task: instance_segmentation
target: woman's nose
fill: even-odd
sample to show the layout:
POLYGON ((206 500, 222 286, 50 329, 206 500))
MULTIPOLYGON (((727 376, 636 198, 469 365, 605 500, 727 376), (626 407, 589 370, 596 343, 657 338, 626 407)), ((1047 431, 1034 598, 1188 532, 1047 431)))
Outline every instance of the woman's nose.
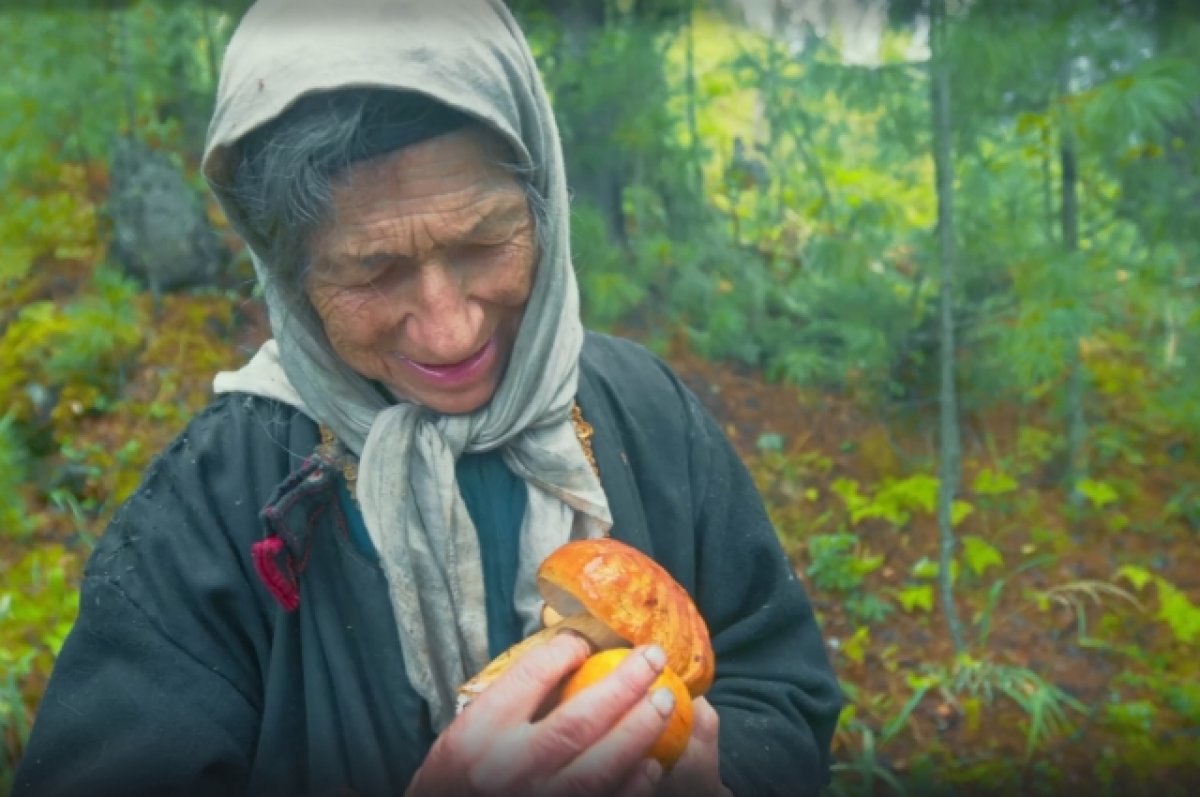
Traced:
POLYGON ((404 332, 410 343, 426 356, 452 362, 468 357, 477 345, 478 308, 470 301, 463 278, 443 261, 423 263, 407 286, 411 293, 404 325, 404 332))

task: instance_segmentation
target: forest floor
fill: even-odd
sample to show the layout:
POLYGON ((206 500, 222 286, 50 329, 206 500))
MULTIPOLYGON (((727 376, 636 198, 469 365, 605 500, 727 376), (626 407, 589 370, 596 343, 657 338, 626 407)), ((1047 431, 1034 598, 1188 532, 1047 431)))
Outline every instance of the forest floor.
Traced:
MULTIPOLYGON (((1138 648, 1148 657, 1200 659, 1200 646, 1181 643, 1131 589, 1115 589, 1114 572, 1133 562, 1161 576, 1195 601, 1200 595, 1200 537, 1184 527, 1152 534, 1115 531, 1097 517, 1069 519, 1061 490, 1035 481, 1028 489, 1033 505, 1020 514, 1040 519, 1043 529, 980 510, 963 527, 985 538, 1003 559, 985 578, 966 572, 955 602, 970 636, 979 639, 981 614, 990 614, 986 643, 969 645, 977 662, 1026 668, 1091 709, 1109 702, 1140 679, 1129 677, 1117 637, 1138 648)), ((877 737, 888 715, 909 698, 924 667, 955 662, 955 651, 936 600, 933 611, 893 611, 879 623, 865 624, 847 611, 846 596, 821 591, 806 578, 813 561, 801 522, 817 513, 790 514, 786 507, 804 503, 806 489, 844 477, 866 482, 905 470, 897 460, 934 461, 936 416, 889 423, 846 402, 763 381, 757 373, 735 366, 706 362, 676 344, 667 359, 716 417, 756 476, 800 577, 805 580, 840 678, 853 687, 856 709, 877 737), (784 475, 758 445, 763 435, 779 435, 792 459, 820 457, 832 463, 822 471, 784 475)), ((1111 716, 1077 716, 1026 756, 1032 712, 995 690, 991 704, 934 685, 910 714, 904 730, 874 752, 883 766, 902 776, 916 766, 926 771, 916 781, 928 788, 957 781, 973 793, 1039 793, 1038 780, 1046 779, 1051 793, 1200 794, 1200 726, 1158 727, 1142 736, 1147 746, 1129 745, 1130 727, 1111 716), (1112 779, 1105 791, 1096 790, 1105 773, 1112 779)), ((901 592, 921 559, 937 559, 938 537, 935 517, 926 512, 901 529, 880 522, 860 524, 858 543, 880 562, 855 590, 882 596, 901 592)), ((1015 439, 1017 419, 1002 409, 989 416, 964 418, 969 440, 1015 439)), ((843 732, 834 743, 841 755, 862 755, 862 739, 843 732)), ((1160 705, 1164 696, 1144 680, 1135 692, 1151 706, 1160 705)), ((986 465, 989 455, 968 443, 967 469, 986 465)), ((1148 506, 1167 501, 1170 489, 1159 479, 1162 494, 1145 496, 1148 506)), ((876 778, 881 794, 894 790, 876 778)))
MULTIPOLYGON (((975 511, 960 524, 960 531, 987 541, 993 551, 957 571, 956 604, 968 641, 968 654, 956 657, 928 571, 938 552, 936 521, 921 494, 856 518, 846 511, 852 501, 878 509, 897 475, 935 472, 934 417, 883 418, 845 399, 769 383, 745 367, 703 361, 677 341, 664 356, 720 422, 756 478, 784 544, 812 599, 834 664, 851 704, 835 740, 836 794, 936 793, 938 785, 958 784, 961 793, 1038 793, 1187 794, 1181 784, 1200 759, 1197 629, 1182 629, 1171 618, 1200 601, 1200 534, 1183 522, 1145 525, 1181 482, 1200 483, 1200 465, 1148 454, 1135 477, 1144 496, 1121 507, 1121 524, 1113 523, 1116 507, 1072 513, 1044 470, 1028 470, 1005 496, 972 495, 975 511), (852 541, 850 548, 819 552, 812 545, 816 532, 852 541)), ((104 497, 129 493, 146 464, 206 401, 214 372, 241 364, 269 332, 259 304, 217 293, 210 295, 168 295, 116 405, 100 411, 79 407, 62 449, 31 482, 77 469, 72 491, 101 509, 91 514, 65 510, 30 485, 27 498, 38 530, 25 538, 0 536, 0 562, 16 582, 36 578, 27 561, 33 548, 48 552, 61 571, 59 591, 70 592, 91 542, 114 507, 104 497)), ((1003 467, 994 441, 1015 441, 1029 419, 1003 408, 987 417, 965 417, 964 485, 972 485, 983 469, 1003 467)), ((31 710, 45 682, 45 655, 21 682, 31 710)), ((11 727, 5 733, 10 760, 20 752, 11 727)), ((33 592, 52 588, 40 580, 33 592)))

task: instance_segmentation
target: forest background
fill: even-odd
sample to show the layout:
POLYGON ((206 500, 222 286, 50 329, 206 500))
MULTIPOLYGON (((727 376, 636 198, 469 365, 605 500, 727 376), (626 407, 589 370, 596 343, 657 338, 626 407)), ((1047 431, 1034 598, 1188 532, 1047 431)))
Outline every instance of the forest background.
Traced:
MULTIPOLYGON (((1187 0, 567 0, 512 3, 528 33, 559 117, 574 195, 573 244, 587 324, 636 338, 670 361, 717 416, 753 471, 784 544, 811 595, 848 700, 835 741, 834 795, 996 793, 1190 794, 1200 762, 1200 19, 1187 0)), ((98 534, 154 456, 208 400, 213 373, 242 363, 268 333, 247 257, 206 192, 196 170, 224 45, 247 0, 8 1, 0 14, 0 44, 9 66, 0 90, 0 703, 0 794, 6 794, 53 660, 77 610, 80 569, 98 534)))

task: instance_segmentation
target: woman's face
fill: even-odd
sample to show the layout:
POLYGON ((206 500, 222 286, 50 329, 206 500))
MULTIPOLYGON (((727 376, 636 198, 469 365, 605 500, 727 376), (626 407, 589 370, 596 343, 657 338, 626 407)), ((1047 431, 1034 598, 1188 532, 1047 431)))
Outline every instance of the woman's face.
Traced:
POLYGON ((337 355, 359 374, 387 385, 397 396, 445 414, 470 413, 490 401, 504 373, 532 287, 537 257, 533 220, 521 185, 495 161, 495 150, 478 130, 465 129, 422 142, 387 156, 353 165, 335 185, 330 219, 312 238, 313 265, 305 287, 337 355))

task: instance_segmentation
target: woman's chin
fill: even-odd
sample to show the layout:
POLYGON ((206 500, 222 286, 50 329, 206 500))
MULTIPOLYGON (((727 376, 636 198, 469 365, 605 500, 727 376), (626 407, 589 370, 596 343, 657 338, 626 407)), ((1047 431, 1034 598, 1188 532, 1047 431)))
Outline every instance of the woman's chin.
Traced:
POLYGON ((424 405, 437 413, 450 416, 459 415, 469 415, 485 407, 490 401, 494 391, 478 397, 429 402, 424 405))
POLYGON ((460 391, 443 391, 415 390, 410 386, 402 388, 395 385, 389 385, 389 389, 393 396, 400 400, 407 401, 426 408, 441 415, 467 415, 473 413, 486 406, 494 396, 497 385, 490 379, 485 383, 477 384, 468 389, 460 391))

